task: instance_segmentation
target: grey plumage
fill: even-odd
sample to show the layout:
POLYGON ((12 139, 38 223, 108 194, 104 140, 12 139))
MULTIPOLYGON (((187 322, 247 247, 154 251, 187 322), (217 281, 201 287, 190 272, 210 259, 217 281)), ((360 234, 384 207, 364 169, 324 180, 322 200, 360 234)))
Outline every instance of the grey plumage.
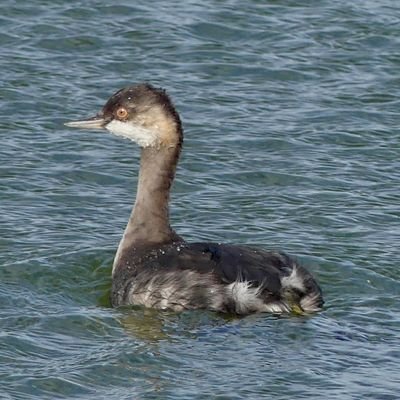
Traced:
POLYGON ((309 272, 284 253, 270 252, 243 246, 236 246, 213 243, 196 243, 190 244, 182 242, 168 244, 152 249, 133 248, 122 257, 114 274, 111 298, 114 306, 125 304, 141 304, 149 307, 178 310, 198 308, 241 314, 264 311, 281 312, 288 312, 297 307, 306 312, 318 311, 323 305, 321 290, 309 272))

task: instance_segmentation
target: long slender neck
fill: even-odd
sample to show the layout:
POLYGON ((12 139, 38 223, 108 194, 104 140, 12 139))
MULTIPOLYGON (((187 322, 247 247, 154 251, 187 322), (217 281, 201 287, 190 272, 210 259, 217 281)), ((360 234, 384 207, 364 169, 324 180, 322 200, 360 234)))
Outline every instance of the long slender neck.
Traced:
POLYGON ((179 142, 173 145, 162 145, 156 148, 150 147, 142 148, 140 169, 136 199, 135 204, 116 254, 113 267, 113 273, 119 262, 141 247, 150 247, 158 245, 182 240, 171 228, 169 222, 169 195, 181 149, 181 138, 179 142))
POLYGON ((131 236, 131 240, 142 242, 159 243, 167 242, 176 238, 176 235, 171 228, 169 222, 169 200, 170 190, 175 174, 176 167, 180 152, 181 144, 171 145, 172 146, 163 145, 158 148, 149 147, 142 149, 140 170, 136 200, 134 208, 130 218, 125 232, 131 236))

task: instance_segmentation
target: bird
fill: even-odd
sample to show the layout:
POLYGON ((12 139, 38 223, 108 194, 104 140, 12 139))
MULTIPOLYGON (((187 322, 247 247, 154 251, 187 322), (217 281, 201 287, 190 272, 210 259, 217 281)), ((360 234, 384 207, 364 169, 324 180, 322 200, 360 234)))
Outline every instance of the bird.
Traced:
POLYGON ((216 242, 187 242, 170 226, 169 209, 170 192, 183 143, 183 127, 178 111, 166 91, 146 82, 120 89, 110 97, 98 114, 90 118, 65 123, 68 127, 87 129, 104 129, 116 135, 135 142, 141 147, 139 175, 135 202, 113 262, 110 299, 113 307, 132 305, 179 312, 187 310, 199 309, 236 315, 246 315, 260 312, 306 314, 321 311, 324 302, 321 289, 312 274, 293 257, 281 251, 267 250, 246 245, 224 244, 216 242))

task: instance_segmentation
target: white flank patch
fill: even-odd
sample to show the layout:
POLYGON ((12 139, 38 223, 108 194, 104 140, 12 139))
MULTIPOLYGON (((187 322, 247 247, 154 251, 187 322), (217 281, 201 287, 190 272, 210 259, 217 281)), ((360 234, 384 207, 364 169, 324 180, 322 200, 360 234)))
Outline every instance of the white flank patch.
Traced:
POLYGON ((260 311, 263 307, 263 302, 261 298, 259 298, 259 287, 252 287, 250 282, 246 281, 235 281, 227 286, 227 290, 235 304, 236 312, 239 314, 245 314, 249 312, 260 311))
POLYGON ((119 121, 114 119, 106 125, 106 129, 117 136, 121 136, 136 142, 139 146, 144 147, 154 146, 157 142, 158 135, 155 131, 136 125, 126 122, 119 121))
POLYGON ((235 304, 235 311, 239 314, 246 314, 254 312, 264 312, 281 313, 290 312, 290 308, 284 301, 280 301, 265 303, 263 299, 260 296, 261 287, 252 287, 250 282, 246 281, 237 281, 228 285, 227 288, 229 294, 235 304))
POLYGON ((304 283, 303 279, 299 274, 296 266, 294 266, 292 271, 290 275, 282 278, 281 283, 283 288, 294 288, 299 290, 303 292, 305 291, 304 283))

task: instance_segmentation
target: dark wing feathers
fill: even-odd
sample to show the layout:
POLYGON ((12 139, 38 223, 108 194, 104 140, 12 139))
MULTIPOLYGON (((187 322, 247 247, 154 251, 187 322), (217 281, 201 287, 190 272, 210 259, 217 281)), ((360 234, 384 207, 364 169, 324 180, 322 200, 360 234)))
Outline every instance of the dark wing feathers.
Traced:
POLYGON ((212 273, 218 281, 228 284, 237 281, 249 281, 253 286, 258 286, 272 294, 278 294, 281 288, 281 282, 280 277, 290 274, 294 264, 294 260, 282 253, 265 251, 244 246, 225 245, 216 243, 195 243, 185 244, 169 244, 145 253, 144 257, 137 258, 131 271, 145 268, 154 270, 194 270, 200 273, 212 273))
POLYGON ((219 256, 215 258, 216 264, 214 271, 225 283, 231 283, 237 281, 247 281, 256 286, 260 286, 271 293, 278 293, 281 287, 280 276, 286 273, 287 264, 283 264, 279 254, 255 249, 244 246, 221 245, 215 244, 210 246, 214 252, 217 247, 219 256))

